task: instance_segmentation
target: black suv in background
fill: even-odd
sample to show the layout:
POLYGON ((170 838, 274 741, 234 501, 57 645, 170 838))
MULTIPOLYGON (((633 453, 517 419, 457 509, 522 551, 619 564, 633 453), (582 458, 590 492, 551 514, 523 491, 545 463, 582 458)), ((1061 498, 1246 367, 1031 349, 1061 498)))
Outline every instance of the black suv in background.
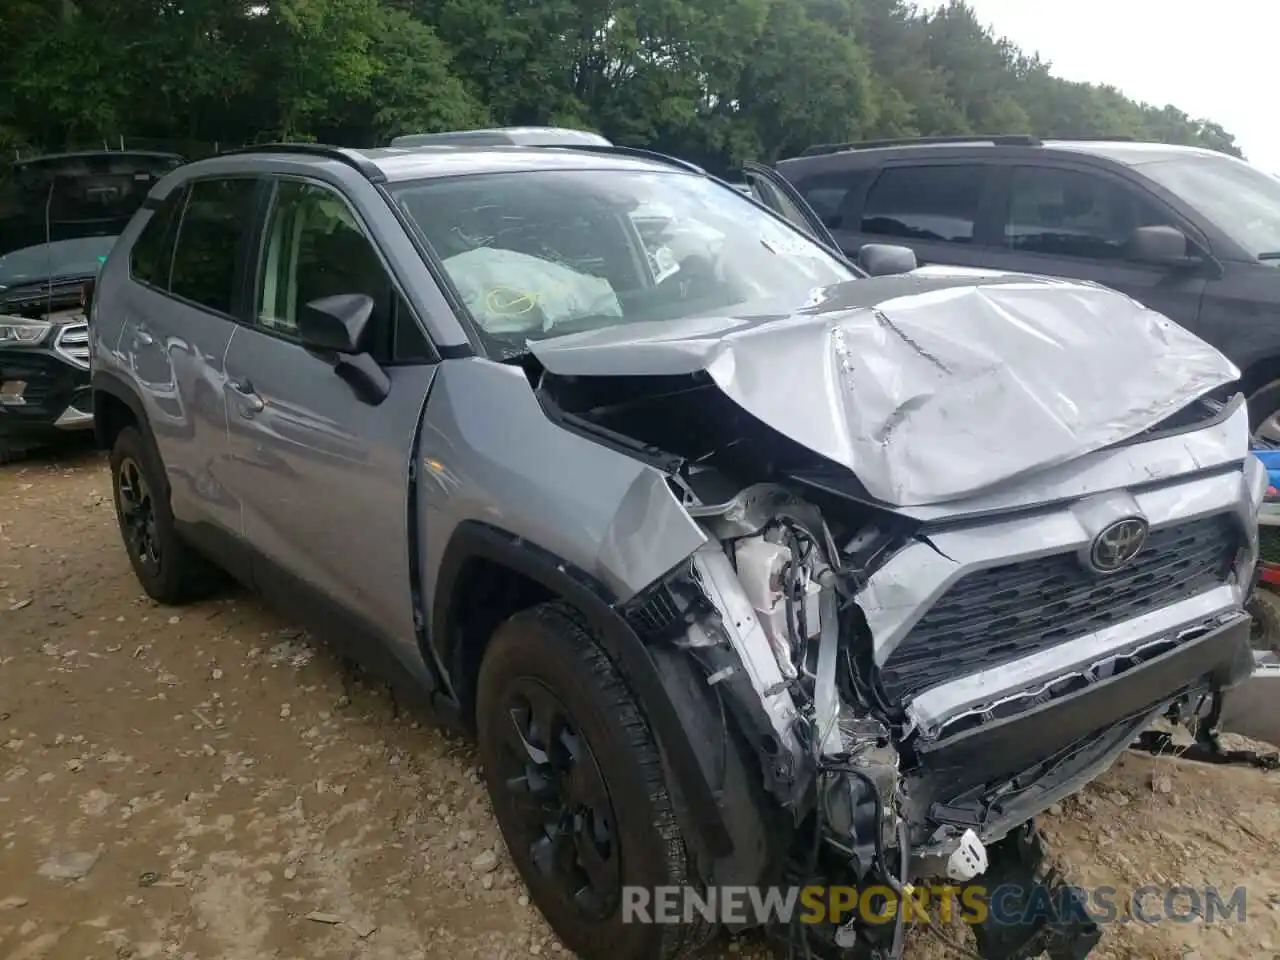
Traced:
POLYGON ((822 145, 775 166, 821 219, 831 238, 847 255, 856 256, 865 244, 886 242, 912 247, 920 263, 1017 271, 1097 282, 1129 294, 1220 348, 1241 370, 1255 435, 1280 441, 1280 181, 1240 160, 1203 149, 1152 143, 1039 140, 1028 136, 941 138, 822 145))
POLYGON ((91 284, 119 234, 143 202, 154 181, 183 162, 178 155, 144 151, 95 151, 43 155, 14 161, 0 179, 0 462, 15 458, 31 448, 92 426, 92 408, 88 398, 89 369, 86 309, 91 284))

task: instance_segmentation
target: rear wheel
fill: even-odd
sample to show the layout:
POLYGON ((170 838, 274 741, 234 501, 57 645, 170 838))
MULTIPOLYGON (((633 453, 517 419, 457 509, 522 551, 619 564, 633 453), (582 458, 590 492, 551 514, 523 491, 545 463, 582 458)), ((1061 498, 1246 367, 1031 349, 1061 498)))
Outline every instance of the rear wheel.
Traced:
POLYGON ((215 569, 178 536, 170 506, 163 468, 153 447, 135 427, 127 427, 117 437, 110 457, 116 514, 124 543, 133 569, 144 590, 152 599, 165 604, 178 604, 206 596, 218 582, 215 569))
POLYGON ((685 886, 694 882, 663 774, 658 748, 636 701, 579 616, 567 605, 552 601, 517 614, 499 627, 488 647, 480 671, 477 696, 478 745, 496 815, 510 853, 537 906, 566 946, 586 960, 667 960, 704 944, 714 929, 701 922, 666 924, 624 923, 623 887, 685 886))

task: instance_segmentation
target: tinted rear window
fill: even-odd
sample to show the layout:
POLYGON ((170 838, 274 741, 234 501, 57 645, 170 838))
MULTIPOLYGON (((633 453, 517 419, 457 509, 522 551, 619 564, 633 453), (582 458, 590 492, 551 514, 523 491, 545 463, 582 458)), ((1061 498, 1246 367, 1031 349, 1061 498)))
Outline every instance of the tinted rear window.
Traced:
POLYGON ((237 267, 241 238, 252 222, 254 197, 257 181, 252 179, 200 180, 191 185, 180 226, 172 264, 170 292, 214 311, 231 314, 238 274, 237 267))
POLYGON ((156 180, 180 164, 177 158, 105 153, 79 156, 54 157, 15 164, 13 170, 14 191, 12 195, 18 206, 17 215, 43 219, 47 210, 53 221, 127 220, 138 208, 156 180))
POLYGON ((940 165, 885 168, 870 190, 864 208, 861 227, 865 233, 919 240, 964 243, 972 242, 982 191, 985 168, 979 166, 940 165))

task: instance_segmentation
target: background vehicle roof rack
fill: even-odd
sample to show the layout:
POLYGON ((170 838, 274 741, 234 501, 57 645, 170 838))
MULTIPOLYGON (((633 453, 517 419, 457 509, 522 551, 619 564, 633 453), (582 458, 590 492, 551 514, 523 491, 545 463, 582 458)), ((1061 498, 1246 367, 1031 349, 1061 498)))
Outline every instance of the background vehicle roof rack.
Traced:
POLYGON ((508 126, 500 127, 401 135, 394 138, 389 143, 389 147, 408 149, 431 146, 499 146, 503 145, 522 146, 610 145, 610 141, 598 133, 571 128, 547 126, 508 126))
POLYGON ((858 141, 833 144, 822 144, 808 147, 798 155, 804 157, 822 155, 848 151, 923 144, 928 145, 951 144, 991 144, 997 146, 1040 146, 1042 141, 1033 135, 985 135, 916 137, 858 141))
POLYGON ((308 143, 262 143, 227 149, 220 152, 217 156, 273 153, 280 154, 295 154, 335 160, 351 166, 372 182, 381 183, 386 181, 386 175, 370 160, 356 151, 331 145, 308 143))
POLYGON ((549 148, 566 149, 589 153, 612 154, 650 160, 679 168, 688 172, 705 175, 706 171, 701 167, 691 162, 659 152, 641 148, 611 144, 607 145, 581 144, 540 144, 549 148))

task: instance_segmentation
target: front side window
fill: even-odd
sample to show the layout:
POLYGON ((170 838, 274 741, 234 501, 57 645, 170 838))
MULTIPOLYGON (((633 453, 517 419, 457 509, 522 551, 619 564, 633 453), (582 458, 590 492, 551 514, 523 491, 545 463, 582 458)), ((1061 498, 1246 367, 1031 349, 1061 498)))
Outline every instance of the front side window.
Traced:
POLYGON ((476 175, 401 184, 393 188, 395 200, 437 254, 492 351, 505 357, 525 352, 527 341, 613 325, 663 321, 749 310, 789 312, 810 302, 813 290, 856 278, 855 273, 806 235, 752 204, 737 192, 708 179, 678 171, 545 170, 476 175))
POLYGON ((1240 160, 1220 154, 1189 154, 1172 159, 1152 161, 1136 165, 1138 171, 1174 194, 1215 224, 1253 256, 1266 261, 1280 262, 1280 180, 1240 160))
POLYGON ((807 177, 797 176, 793 178, 794 185, 827 228, 833 230, 857 228, 857 222, 845 223, 845 207, 852 193, 856 197, 864 191, 872 173, 869 169, 845 172, 821 174, 807 177))
POLYGON ((258 181, 251 179, 199 180, 191 184, 179 229, 172 264, 170 288, 171 293, 214 311, 227 314, 232 312, 239 275, 238 267, 242 236, 252 220, 254 196, 258 181))
POLYGON ((367 294, 375 303, 371 329, 388 330, 393 293, 392 283, 374 248, 344 200, 328 188, 296 181, 281 181, 265 234, 257 320, 262 327, 293 337, 297 333, 299 308, 314 300, 336 295, 367 294))
POLYGON ((1123 260, 1133 233, 1138 227, 1168 224, 1168 218, 1161 216, 1154 206, 1125 187, 1108 179, 1070 169, 1046 167, 1015 167, 1010 178, 1008 205, 1004 228, 1004 246, 1022 252, 1105 260, 1123 260))
POLYGON ((873 184, 865 201, 861 229, 865 233, 911 240, 959 243, 972 243, 982 194, 985 168, 977 165, 894 166, 886 168, 873 184))

